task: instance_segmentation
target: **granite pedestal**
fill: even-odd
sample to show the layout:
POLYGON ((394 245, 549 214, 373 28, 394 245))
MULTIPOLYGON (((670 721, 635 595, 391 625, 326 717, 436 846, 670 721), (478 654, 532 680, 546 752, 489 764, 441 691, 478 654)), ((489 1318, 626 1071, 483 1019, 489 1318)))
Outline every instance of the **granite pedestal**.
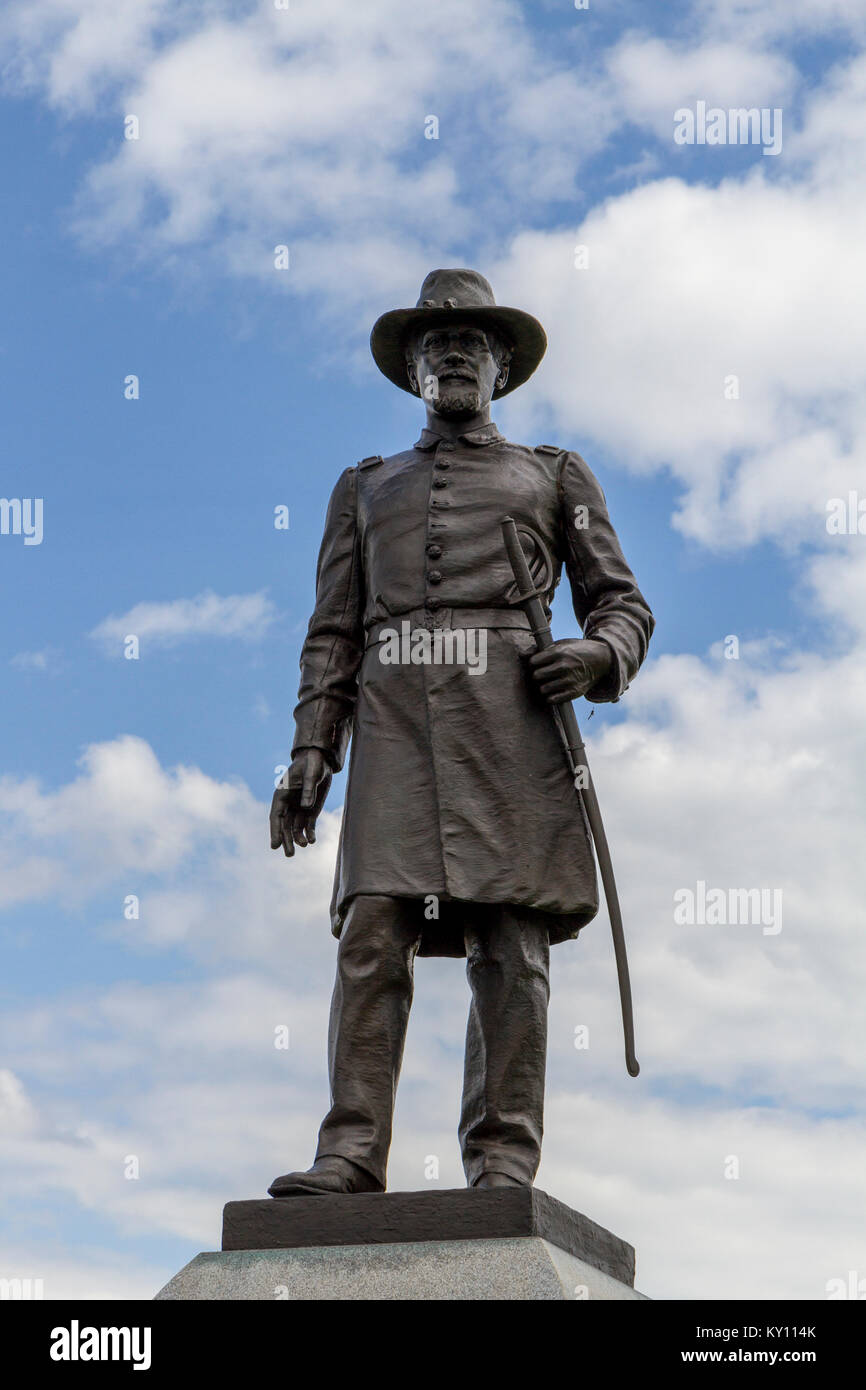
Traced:
POLYGON ((640 1300, 644 1297, 634 1289, 634 1249, 624 1241, 536 1188, 504 1188, 302 1197, 229 1202, 224 1209, 222 1251, 199 1254, 155 1296, 163 1300, 640 1300))

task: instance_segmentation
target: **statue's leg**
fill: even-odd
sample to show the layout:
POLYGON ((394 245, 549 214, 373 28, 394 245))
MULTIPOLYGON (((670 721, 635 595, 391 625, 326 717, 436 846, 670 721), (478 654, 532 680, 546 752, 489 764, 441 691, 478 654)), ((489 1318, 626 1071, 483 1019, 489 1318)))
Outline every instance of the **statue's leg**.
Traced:
POLYGON ((351 900, 341 934, 329 1029, 329 1070, 332 1106, 320 1129, 316 1159, 338 1155, 363 1169, 384 1188, 395 1098, 413 992, 413 967, 421 936, 423 913, 419 901, 364 894, 351 900))
POLYGON ((465 933, 468 978, 472 993, 467 1032, 463 1100, 459 1134, 467 1184, 473 1186, 486 1174, 502 1174, 520 1183, 531 1186, 540 1161, 542 1134, 549 992, 549 936, 543 917, 508 905, 479 905, 468 909, 465 933))

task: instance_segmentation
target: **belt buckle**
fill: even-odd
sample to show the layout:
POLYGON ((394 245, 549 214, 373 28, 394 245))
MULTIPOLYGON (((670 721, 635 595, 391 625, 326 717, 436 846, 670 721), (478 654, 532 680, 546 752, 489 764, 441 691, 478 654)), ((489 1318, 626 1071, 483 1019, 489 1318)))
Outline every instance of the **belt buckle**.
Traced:
POLYGON ((452 611, 451 607, 443 607, 433 610, 422 609, 422 625, 426 630, 431 631, 450 628, 452 611))

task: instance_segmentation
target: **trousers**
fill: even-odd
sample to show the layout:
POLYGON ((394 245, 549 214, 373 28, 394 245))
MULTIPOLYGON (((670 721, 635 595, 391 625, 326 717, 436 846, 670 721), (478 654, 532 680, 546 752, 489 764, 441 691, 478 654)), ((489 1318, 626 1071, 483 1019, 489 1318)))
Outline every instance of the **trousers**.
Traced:
MULTIPOLYGON (((531 1185, 541 1158, 549 992, 549 933, 542 914, 512 905, 441 902, 440 913, 462 919, 471 998, 466 1037, 463 1091, 459 1135, 464 1171, 470 1187, 487 1171, 498 1171, 531 1185)), ((331 1107, 320 1128, 316 1158, 337 1154, 365 1170, 385 1189, 394 1105, 413 993, 414 963, 423 930, 429 932, 423 900, 361 894, 350 901, 339 945, 336 978, 330 1014, 328 1051, 331 1107)))

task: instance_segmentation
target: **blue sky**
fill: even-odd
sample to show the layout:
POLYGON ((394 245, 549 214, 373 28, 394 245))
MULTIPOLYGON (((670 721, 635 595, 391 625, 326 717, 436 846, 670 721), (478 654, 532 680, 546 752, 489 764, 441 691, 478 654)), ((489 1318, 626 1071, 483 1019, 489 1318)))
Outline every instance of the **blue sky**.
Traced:
MULTIPOLYGON (((659 620, 648 666, 618 707, 596 707, 589 729, 628 914, 644 1071, 637 1088, 622 1072, 606 921, 556 958, 544 1186, 637 1243, 645 1292, 668 1298, 740 1287, 769 1296, 823 1297, 825 1282, 866 1260, 846 1211, 862 1190, 862 955, 855 867, 865 809, 857 778, 866 661, 864 537, 828 538, 825 501, 866 485, 863 466, 863 21, 854 3, 611 5, 479 3, 468 18, 448 0, 433 33, 395 4, 209 4, 49 0, 37 12, 11 2, 3 17, 2 395, 4 496, 44 498, 43 544, 2 535, 4 710, 2 739, 0 1108, 7 1114, 4 1274, 43 1275, 54 1294, 149 1296, 185 1259, 215 1243, 222 1201, 263 1191, 276 1171, 307 1161, 325 1102, 324 1033, 334 952, 325 917, 344 779, 335 780, 320 844, 287 865, 268 853, 265 821, 275 765, 287 760, 298 666, 326 500, 341 469, 367 454, 396 452, 417 438, 420 406, 377 374, 365 342, 377 314, 416 299, 423 272, 436 265, 476 265, 500 298, 539 315, 551 340, 543 367, 495 416, 509 437, 579 449, 600 478, 627 556, 659 620), (676 928, 671 893, 700 879, 727 886, 783 886, 786 928, 775 938, 752 926, 676 928), (696 103, 783 109, 783 149, 675 145, 673 111, 696 103), (95 630, 153 604, 137 662, 95 630), (782 1237, 816 1184, 821 1193, 791 1269, 782 1237), (665 1220, 678 1209, 703 1240, 672 1253, 665 1220), (275 1055, 266 1033, 285 1016, 293 1022, 290 1056, 275 1055), (591 1019, 591 1052, 574 1053, 573 1024, 591 1019), (721 1180, 722 1157, 744 1151, 742 1179, 721 1180), (142 1150, 142 1178, 123 1180, 122 1157, 142 1150), (209 592, 218 612, 210 623, 189 602, 209 592), (140 115, 141 140, 123 141, 123 118, 140 115), (141 896, 141 920, 123 920, 126 894, 141 896), (740 638, 739 662, 720 656, 727 634, 740 638), (290 246, 290 270, 272 268, 278 243, 290 246), (127 374, 140 377, 140 400, 123 399, 127 374), (276 505, 290 507, 289 531, 273 529, 276 505), (740 399, 723 398, 727 373, 740 377, 740 399), (589 268, 574 269, 574 245, 589 246, 589 268), (439 117, 439 140, 423 139, 427 114, 439 117)), ((456 963, 428 962, 421 973, 398 1118, 391 1185, 422 1186, 418 1155, 442 1152, 443 1186, 460 1183, 454 1135, 466 986, 456 963)), ((559 594, 556 632, 575 632, 566 592, 559 594)))

